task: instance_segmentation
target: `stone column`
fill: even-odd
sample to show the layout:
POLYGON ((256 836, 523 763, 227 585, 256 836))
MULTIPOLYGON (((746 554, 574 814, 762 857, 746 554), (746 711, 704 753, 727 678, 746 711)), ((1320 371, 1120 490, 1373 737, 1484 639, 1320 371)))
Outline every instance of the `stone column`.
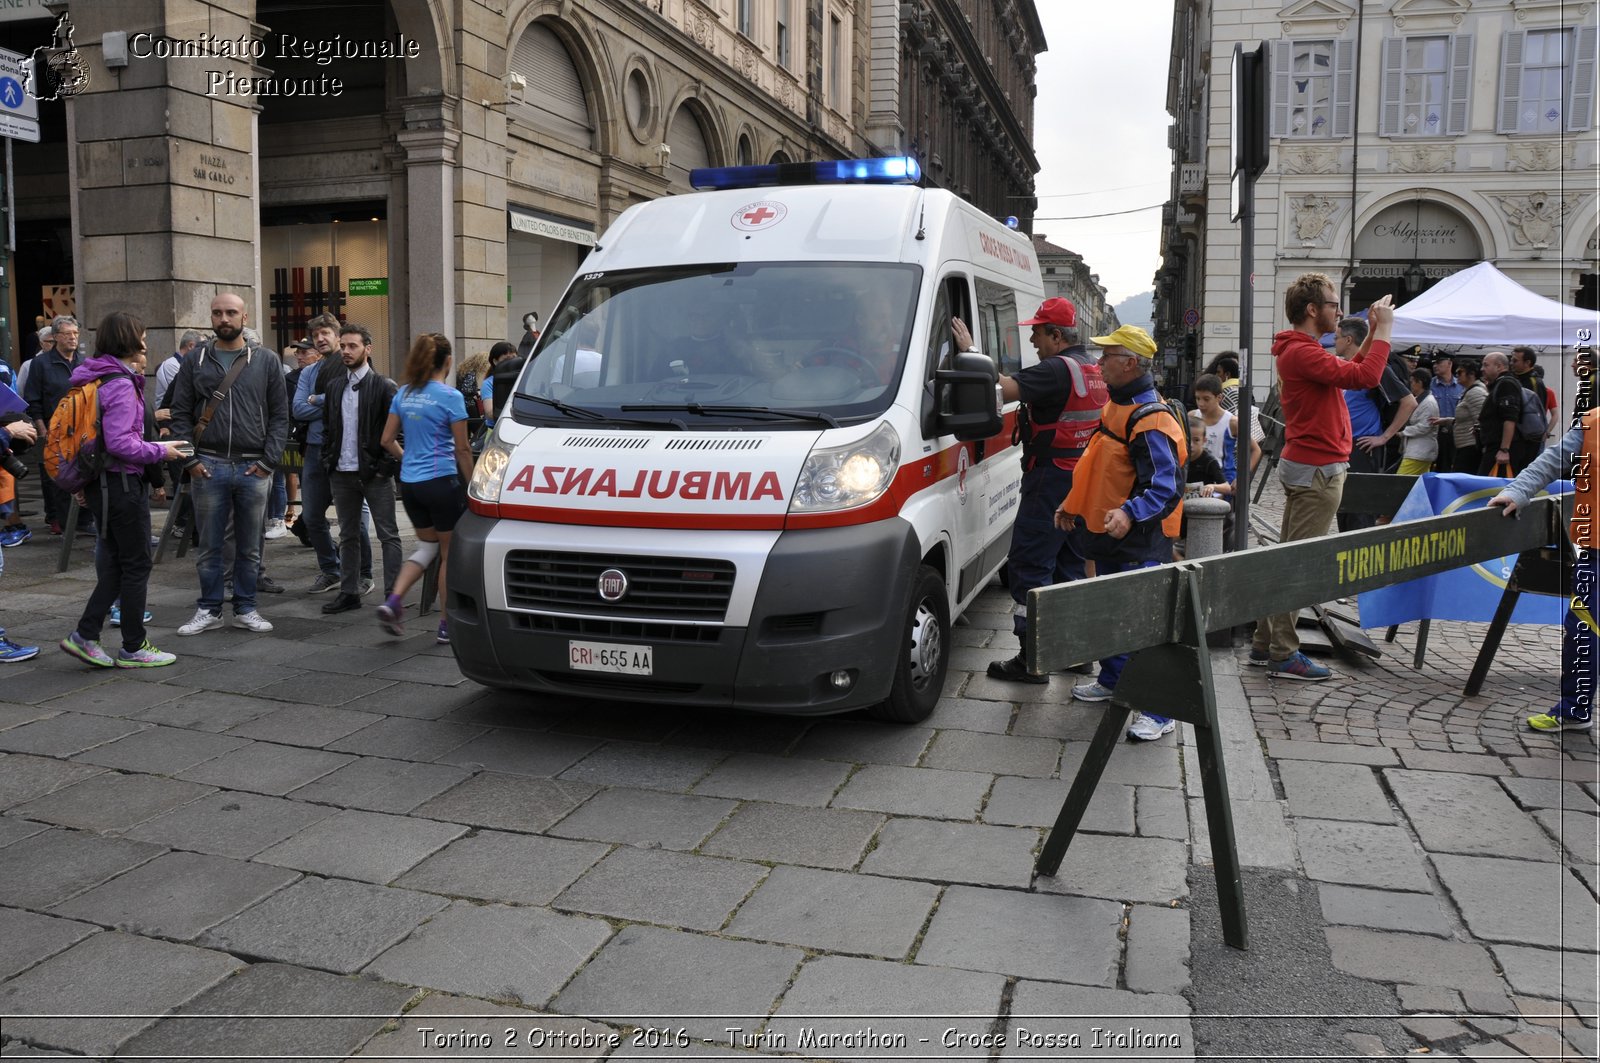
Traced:
POLYGON ((74 5, 75 41, 91 70, 88 90, 66 102, 77 300, 87 329, 110 310, 126 310, 143 318, 149 328, 150 372, 174 348, 176 335, 190 327, 209 328, 209 302, 218 291, 236 291, 246 302, 251 324, 259 328, 266 308, 259 304, 258 186, 255 156, 257 107, 252 96, 228 96, 211 71, 247 76, 264 73, 247 59, 130 57, 129 66, 113 71, 104 66, 100 36, 114 30, 190 39, 206 28, 214 37, 259 39, 264 29, 250 20, 254 2, 214 3, 207 0, 125 0, 119 4, 74 5))
POLYGON ((405 125, 396 138, 405 152, 406 180, 406 267, 408 275, 408 324, 403 338, 408 346, 411 336, 422 331, 437 331, 449 337, 456 336, 456 281, 455 166, 460 134, 447 127, 438 98, 405 102, 405 125))

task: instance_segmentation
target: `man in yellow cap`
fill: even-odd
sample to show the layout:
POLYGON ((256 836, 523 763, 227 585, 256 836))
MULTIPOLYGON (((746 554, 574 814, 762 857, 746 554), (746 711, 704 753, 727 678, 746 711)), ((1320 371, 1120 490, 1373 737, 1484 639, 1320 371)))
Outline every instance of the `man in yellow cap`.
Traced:
MULTIPOLYGON (((1094 436, 1077 467, 1071 491, 1056 513, 1056 525, 1069 533, 1070 543, 1079 555, 1096 562, 1097 575, 1108 575, 1171 561, 1171 540, 1178 535, 1188 445, 1187 426, 1157 393, 1151 371, 1156 344, 1144 329, 1124 324, 1108 336, 1090 338, 1100 349, 1100 370, 1110 394, 1094 436)), ((1073 688, 1074 697, 1085 702, 1109 701, 1128 657, 1123 653, 1101 661, 1099 675, 1095 682, 1073 688)), ((1139 710, 1127 730, 1131 739, 1153 741, 1175 729, 1172 719, 1139 710)))

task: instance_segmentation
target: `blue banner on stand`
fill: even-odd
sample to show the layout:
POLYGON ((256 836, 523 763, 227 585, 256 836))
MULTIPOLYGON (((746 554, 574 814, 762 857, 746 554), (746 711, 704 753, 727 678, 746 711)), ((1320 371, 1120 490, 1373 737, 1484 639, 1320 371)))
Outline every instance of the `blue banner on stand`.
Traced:
MULTIPOLYGON (((1422 619, 1451 620, 1488 623, 1492 620, 1517 559, 1515 554, 1358 595, 1360 621, 1363 628, 1386 627, 1422 619)), ((1393 519, 1397 523, 1482 508, 1505 487, 1506 479, 1462 474, 1428 474, 1421 475, 1393 519)), ((1523 594, 1511 616, 1511 623, 1561 625, 1568 606, 1566 599, 1542 594, 1523 594)), ((1571 481, 1557 481, 1539 495, 1567 493, 1572 489, 1571 481)))

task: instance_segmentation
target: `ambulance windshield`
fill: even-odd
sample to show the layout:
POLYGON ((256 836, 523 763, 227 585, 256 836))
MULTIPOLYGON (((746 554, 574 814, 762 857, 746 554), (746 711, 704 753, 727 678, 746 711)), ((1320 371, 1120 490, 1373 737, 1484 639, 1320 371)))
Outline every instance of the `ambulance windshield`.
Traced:
POLYGON ((703 265, 582 275, 553 315, 519 382, 513 417, 532 424, 568 419, 573 408, 620 419, 687 423, 689 428, 726 428, 741 421, 771 429, 816 426, 803 418, 774 418, 767 411, 812 411, 843 422, 881 414, 897 393, 921 277, 921 267, 901 264, 808 262, 703 265), (714 417, 696 418, 697 407, 720 408, 714 417))

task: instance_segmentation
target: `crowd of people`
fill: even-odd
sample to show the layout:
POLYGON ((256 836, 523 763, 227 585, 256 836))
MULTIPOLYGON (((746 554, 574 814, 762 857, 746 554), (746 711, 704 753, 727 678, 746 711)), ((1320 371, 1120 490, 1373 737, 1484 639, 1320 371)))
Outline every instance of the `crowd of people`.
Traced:
MULTIPOLYGON (((225 626, 224 605, 230 606, 235 629, 271 632, 257 595, 287 591, 267 574, 266 542, 292 534, 316 554, 318 570, 306 593, 336 592, 321 609, 328 615, 358 609, 374 588, 371 536, 378 538, 384 592, 375 612, 378 623, 396 638, 405 635, 405 596, 436 562, 441 617, 433 636, 440 645, 450 641, 444 595, 450 535, 467 507, 466 486, 473 468, 473 440, 510 396, 516 375, 539 335, 537 314, 525 315, 522 342, 498 344, 458 372, 452 344, 444 335, 425 333, 413 341, 397 383, 373 365, 372 333, 364 326, 323 313, 307 322, 307 337, 288 344, 291 367, 250 328, 244 299, 224 292, 211 303, 211 337, 189 329, 147 385, 146 327, 129 313, 110 313, 95 332, 92 357, 78 349, 79 325, 71 316, 58 317, 38 331, 39 348, 13 380, 7 364, 0 378, 26 402, 26 411, 0 419, 0 453, 40 457, 55 412, 72 393, 99 403, 95 442, 83 448, 102 455, 80 488, 65 491, 43 463, 39 469, 46 523, 53 535, 62 535, 71 501, 80 504, 78 532, 94 536, 97 583, 76 626, 60 643, 61 650, 94 667, 159 667, 177 659, 149 642, 146 597, 152 563, 151 504, 163 502, 168 483, 185 485, 172 533, 194 543, 199 590, 195 612, 175 633, 186 638, 225 626), (419 548, 404 560, 396 513, 397 500, 411 522, 419 548), (100 645, 105 627, 120 627, 120 651, 100 645), (338 524, 337 543, 327 513, 331 507, 338 524)), ((0 574, 5 550, 33 538, 15 501, 14 478, 0 466, 0 574)), ((0 663, 32 659, 39 648, 9 641, 0 627, 0 663)))

